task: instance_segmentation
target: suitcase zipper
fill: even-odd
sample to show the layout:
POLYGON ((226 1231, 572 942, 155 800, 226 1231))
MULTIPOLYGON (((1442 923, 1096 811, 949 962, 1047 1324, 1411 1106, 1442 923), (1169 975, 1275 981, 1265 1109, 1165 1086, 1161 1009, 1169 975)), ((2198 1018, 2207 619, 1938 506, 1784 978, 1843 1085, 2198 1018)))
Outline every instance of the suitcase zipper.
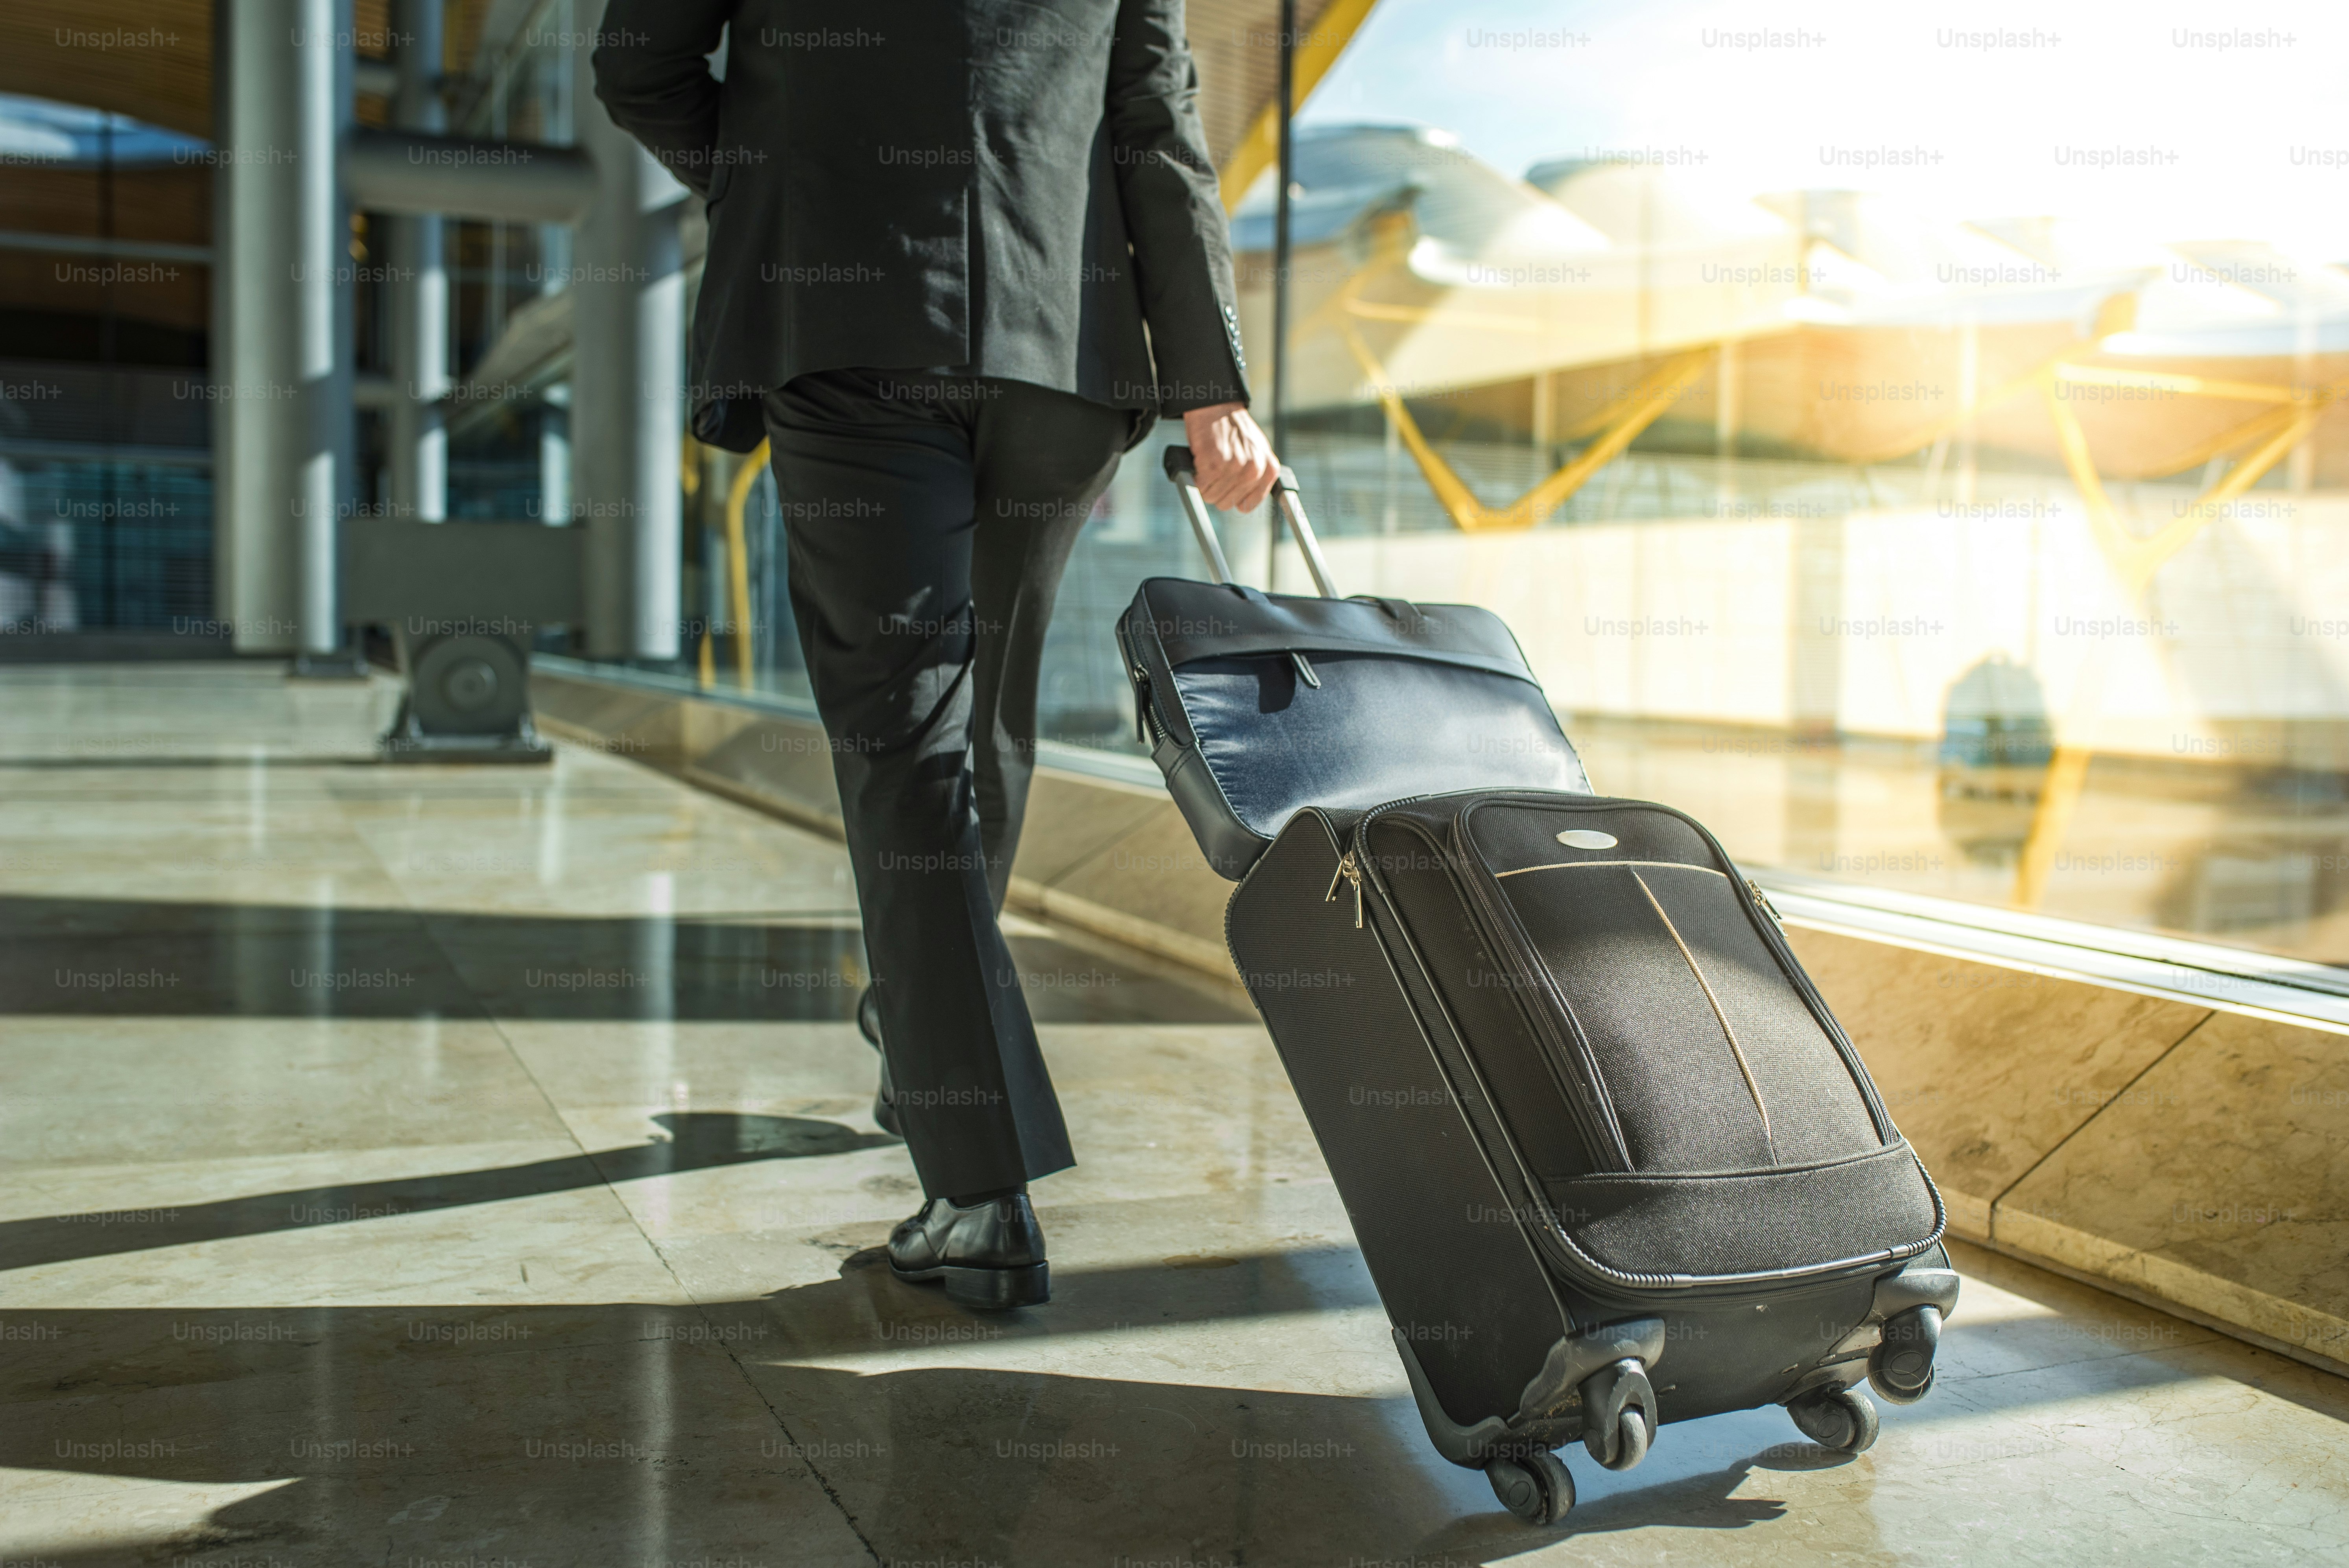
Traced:
POLYGON ((1134 696, 1137 741, 1154 748, 1162 738, 1174 733, 1155 702, 1155 686, 1146 666, 1127 637, 1123 624, 1113 627, 1113 636, 1119 648, 1134 696))
POLYGON ((1336 901, 1340 882, 1351 884, 1355 896, 1354 929, 1361 930, 1364 925, 1362 872, 1352 848, 1348 848, 1343 851, 1324 899, 1325 903, 1336 901))
POLYGON ((1131 671, 1135 697, 1136 739, 1140 744, 1154 746, 1159 737, 1152 732, 1154 721, 1150 712, 1151 686, 1147 670, 1136 664, 1131 671))

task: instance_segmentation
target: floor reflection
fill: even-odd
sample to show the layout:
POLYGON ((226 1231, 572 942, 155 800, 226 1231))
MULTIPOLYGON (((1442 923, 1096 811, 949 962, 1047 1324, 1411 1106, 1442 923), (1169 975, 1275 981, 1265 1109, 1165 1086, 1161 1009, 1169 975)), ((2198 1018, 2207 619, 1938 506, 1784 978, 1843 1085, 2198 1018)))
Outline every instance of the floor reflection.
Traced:
MULTIPOLYGON (((0 897, 0 1012, 98 1016, 497 1017, 543 1019, 808 1020, 853 1018, 864 972, 861 934, 853 918, 575 917, 187 902, 0 897)), ((1230 990, 1141 968, 1067 939, 1015 930, 1009 938, 1033 1016, 1040 1022, 1244 1022, 1253 1017, 1230 990)))
MULTIPOLYGON (((903 1148, 871 1124, 874 1059, 849 1023, 861 963, 840 849, 613 758, 566 748, 550 769, 369 769, 301 765, 380 723, 367 693, 314 694, 240 668, 105 676, 94 707, 64 675, 0 685, 0 717, 56 756, 109 755, 109 727, 155 736, 155 758, 247 745, 279 761, 0 769, 0 1564, 249 1568, 919 1564, 971 1568, 1538 1563, 2333 1561, 2349 1525, 2343 1386, 2308 1368, 1982 1252, 1953 1248, 1967 1282, 1931 1401, 1886 1412, 1883 1440, 1858 1460, 1825 1454, 1773 1408, 1670 1426, 1640 1469, 1617 1476, 1570 1455, 1582 1500, 1562 1530, 1529 1531, 1427 1445, 1350 1227, 1267 1040, 1231 993, 1028 923, 1013 937, 1081 1162, 1038 1186, 1057 1291, 1049 1307, 988 1319, 890 1277, 875 1248, 920 1196, 903 1148)), ((1951 847, 1936 775, 1853 756, 1724 763, 1695 743, 1624 748, 1599 734, 1593 766, 1606 788, 1689 803, 1749 856, 1940 854, 1942 882, 2006 874, 1951 847)), ((1995 799, 1964 833, 1993 845, 2013 828, 1995 799)))
MULTIPOLYGON (((1939 1408, 1887 1411, 1885 1439, 1857 1460, 1802 1440, 1779 1411, 1751 1411, 1666 1429, 1646 1465, 1620 1476, 1573 1460, 1582 1500, 1564 1528, 1534 1532, 1493 1509, 1480 1478, 1433 1458, 1406 1398, 1313 1391, 1313 1316, 1297 1313, 1288 1264, 1268 1254, 1244 1277, 1158 1267, 1068 1270, 1054 1305, 1006 1319, 976 1317, 893 1281, 860 1254, 835 1279, 750 1299, 563 1305, 0 1311, 0 1366, 13 1418, 0 1431, 0 1462, 18 1477, 80 1478, 81 1497, 236 1491, 193 1529, 135 1550, 125 1542, 44 1546, 43 1561, 80 1565, 142 1561, 316 1563, 448 1559, 632 1563, 740 1553, 744 1562, 1281 1563, 1526 1561, 1635 1562, 1690 1550, 1715 1562, 1766 1563, 1796 1550, 1869 1561, 1946 1561, 2035 1543, 2023 1561, 2079 1553, 2182 1562, 2232 1536, 2231 1561, 2311 1561, 2291 1527, 2164 1516, 2158 1464, 2129 1480, 2063 1430, 2086 1395, 2114 1421, 2149 1412, 2168 1390, 2203 1403, 2237 1351, 2189 1346, 2088 1379, 1970 1373, 1964 1328, 1951 1326, 1952 1398, 1939 1408), (1152 1324, 1237 1325, 1268 1323, 1225 1378, 1152 1324), (1122 1316, 1144 1296, 1164 1303, 1163 1320, 1122 1316)), ((2006 1266, 1985 1280, 1969 1254, 1969 1286, 1989 1306, 2099 1314, 2090 1295, 2006 1266)), ((1360 1273, 1351 1253, 1301 1267, 1360 1273)), ((54 1492, 46 1515, 78 1506, 54 1492)))
POLYGON ((2311 769, 2105 755, 2091 758, 2058 834, 2040 833, 2040 873, 2026 877, 2026 862, 2044 819, 2052 763, 1952 756, 1949 748, 1751 732, 1569 716, 1568 723, 1598 788, 1607 793, 1669 801, 1708 823, 1741 862, 2250 948, 2349 966, 2349 775, 2311 769))

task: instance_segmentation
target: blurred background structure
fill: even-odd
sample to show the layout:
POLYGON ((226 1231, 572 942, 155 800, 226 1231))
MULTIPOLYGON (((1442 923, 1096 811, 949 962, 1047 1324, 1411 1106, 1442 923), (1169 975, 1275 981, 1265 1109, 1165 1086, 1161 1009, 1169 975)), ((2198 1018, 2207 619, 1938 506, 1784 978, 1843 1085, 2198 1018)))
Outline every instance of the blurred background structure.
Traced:
MULTIPOLYGON (((2311 109, 2328 19, 2300 6, 2270 43, 2226 46, 2150 14, 2056 37, 2019 13, 1978 36, 1830 6, 1815 29, 1744 34, 1693 3, 1614 18, 1576 5, 1341 0, 1299 7, 1288 345, 1273 338, 1277 7, 1202 0, 1190 12, 1206 118, 1240 251, 1251 363, 1283 366, 1288 444, 1348 589, 1483 602, 1509 617, 1608 790, 1673 798, 1722 825, 1741 857, 1795 874, 2212 940, 2333 965, 2349 957, 2349 273, 2337 187, 2349 170, 2311 109), (2260 124, 2166 117, 2162 104, 2189 94, 2259 96, 2260 124), (2054 79, 2091 46, 2127 69, 2054 79)), ((416 665, 432 651, 338 603, 338 535, 369 528, 390 561, 442 546, 417 525, 538 525, 564 533, 527 558, 566 585, 527 620, 526 653, 804 708, 771 477, 685 434, 679 344, 701 264, 700 204, 612 129, 583 85, 594 0, 21 0, 0 27, 0 649, 16 658, 109 653, 294 655, 326 674, 367 649, 416 665)), ((1195 570, 1153 456, 1157 431, 1105 498, 1072 567, 1046 672, 1046 729, 1057 744, 1137 760, 1106 624, 1142 574, 1195 570)), ((1261 519, 1232 519, 1244 576, 1295 588, 1301 564, 1268 550, 1261 519)))

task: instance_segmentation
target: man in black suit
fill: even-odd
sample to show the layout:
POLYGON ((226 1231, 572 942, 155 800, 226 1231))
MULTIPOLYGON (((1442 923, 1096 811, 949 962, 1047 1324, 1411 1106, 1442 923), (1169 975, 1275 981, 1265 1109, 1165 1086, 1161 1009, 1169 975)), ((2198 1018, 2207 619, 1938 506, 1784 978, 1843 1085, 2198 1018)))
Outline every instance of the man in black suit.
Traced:
POLYGON ((864 1022, 885 1056, 880 1111, 905 1138, 928 1201, 891 1236, 892 1268, 978 1305, 1023 1305, 1049 1296, 1044 1245, 1025 1184, 1074 1162, 1061 1116, 999 922, 1032 771, 1039 662, 1059 580, 1081 524, 1128 450, 1160 413, 1181 415, 1210 503, 1252 509, 1268 496, 1277 465, 1250 416, 1224 211, 1198 119, 1180 0, 610 0, 594 58, 597 95, 618 122, 707 201, 710 237, 691 342, 696 435, 739 452, 768 438, 787 529, 791 595, 813 690, 830 736, 874 984, 864 1022))

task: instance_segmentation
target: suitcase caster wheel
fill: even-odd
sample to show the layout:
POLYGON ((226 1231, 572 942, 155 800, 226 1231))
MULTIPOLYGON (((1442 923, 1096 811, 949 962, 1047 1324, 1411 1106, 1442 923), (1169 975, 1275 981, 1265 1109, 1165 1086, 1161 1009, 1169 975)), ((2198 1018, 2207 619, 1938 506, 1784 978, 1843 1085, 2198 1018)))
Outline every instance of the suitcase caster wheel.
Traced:
POLYGON ((1550 1451, 1496 1460, 1485 1468, 1486 1477, 1499 1501, 1519 1518, 1536 1525, 1552 1525, 1563 1520, 1573 1505, 1576 1496, 1573 1480, 1563 1460, 1550 1451))
POLYGON ((1637 1408, 1627 1408, 1619 1415, 1616 1455, 1605 1464, 1610 1470, 1628 1470, 1635 1467, 1643 1460, 1651 1446, 1652 1433, 1642 1412, 1637 1408))
POLYGON ((1857 1389, 1837 1387, 1815 1390, 1790 1402, 1787 1408, 1796 1427, 1807 1437, 1829 1449, 1856 1454, 1867 1451, 1877 1439, 1881 1425, 1874 1404, 1857 1389))
POLYGON ((1585 1426, 1584 1443, 1591 1457, 1607 1469, 1625 1471, 1638 1465, 1650 1449, 1657 1422, 1655 1393, 1639 1360, 1628 1358, 1592 1373, 1581 1385, 1585 1426))
POLYGON ((1935 1358, 1941 1317, 1937 1307, 1926 1304, 1897 1315, 1884 1323, 1881 1341, 1870 1353, 1868 1363, 1869 1384, 1882 1398, 1898 1405, 1916 1404, 1930 1392, 1936 1378, 1935 1358))
POLYGON ((1905 1390, 1887 1384, 1871 1361, 1869 1379, 1870 1387, 1880 1397, 1895 1405, 1912 1405, 1921 1401, 1931 1392, 1937 1378, 1937 1370, 1929 1368, 1923 1384, 1912 1390, 1905 1390))

